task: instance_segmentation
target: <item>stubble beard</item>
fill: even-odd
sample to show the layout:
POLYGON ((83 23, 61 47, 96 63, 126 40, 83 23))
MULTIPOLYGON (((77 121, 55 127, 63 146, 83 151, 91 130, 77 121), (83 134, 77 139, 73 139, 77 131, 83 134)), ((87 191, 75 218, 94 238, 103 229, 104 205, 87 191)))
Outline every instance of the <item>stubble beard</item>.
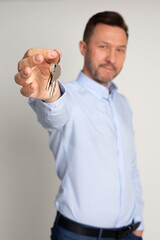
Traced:
POLYGON ((89 54, 86 57, 85 62, 85 66, 87 70, 87 71, 93 80, 94 80, 99 83, 105 85, 109 85, 107 84, 113 80, 113 78, 114 78, 118 75, 120 71, 118 73, 116 68, 112 63, 108 62, 103 64, 101 64, 96 68, 91 60, 91 58, 89 54), (111 77, 107 76, 102 76, 99 71, 100 68, 104 68, 102 67, 109 67, 113 69, 114 73, 115 74, 111 77))

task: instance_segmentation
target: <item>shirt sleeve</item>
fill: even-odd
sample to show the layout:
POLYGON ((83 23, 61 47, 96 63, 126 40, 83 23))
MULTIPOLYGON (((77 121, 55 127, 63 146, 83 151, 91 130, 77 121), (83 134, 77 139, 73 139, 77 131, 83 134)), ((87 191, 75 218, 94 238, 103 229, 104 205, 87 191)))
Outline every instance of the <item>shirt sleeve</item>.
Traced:
POLYGON ((136 165, 136 150, 135 153, 132 163, 132 177, 134 192, 136 203, 135 215, 134 220, 135 224, 137 222, 141 222, 141 223, 137 230, 144 230, 143 218, 143 214, 144 204, 142 197, 142 189, 140 181, 139 173, 136 165))
POLYGON ((37 115, 37 119, 40 124, 46 129, 49 131, 51 131, 54 129, 59 129, 63 127, 68 121, 70 113, 69 105, 70 103, 70 96, 68 92, 60 82, 59 81, 59 85, 61 93, 61 97, 56 101, 51 103, 47 103, 41 100, 37 99, 30 98, 29 100, 29 104, 34 111, 37 115))
MULTIPOLYGON (((132 180, 133 188, 136 204, 135 211, 134 222, 141 222, 140 226, 136 229, 139 230, 144 230, 143 215, 144 203, 142 197, 142 188, 140 180, 139 172, 137 166, 137 159, 136 146, 134 142, 134 147, 133 156, 131 164, 132 164, 132 180)), ((132 121, 132 112, 130 106, 130 105, 127 99, 125 97, 125 100, 131 115, 131 123, 132 121)), ((133 125, 132 128, 133 130, 133 125)), ((133 131, 134 133, 134 130, 133 131)))

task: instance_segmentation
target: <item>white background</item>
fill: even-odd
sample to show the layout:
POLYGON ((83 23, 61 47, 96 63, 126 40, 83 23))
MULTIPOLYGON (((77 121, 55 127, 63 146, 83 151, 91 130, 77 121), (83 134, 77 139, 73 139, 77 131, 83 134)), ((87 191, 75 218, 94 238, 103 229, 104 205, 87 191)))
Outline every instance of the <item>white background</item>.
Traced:
POLYGON ((126 95, 131 105, 133 112, 133 118, 138 156, 137 160, 143 188, 143 196, 145 203, 144 219, 145 225, 144 240, 159 239, 160 195, 159 191, 160 171, 160 147, 159 143, 160 129, 160 110, 159 106, 160 100, 160 84, 159 73, 160 63, 159 59, 160 51, 160 0, 136 0, 132 1, 126 0, 72 0, 38 1, 0 1, 0 75, 1 79, 0 92, 0 181, 0 239, 7 240, 49 240, 50 232, 56 211, 54 205, 54 201, 59 185, 55 172, 55 163, 48 146, 48 133, 37 123, 36 116, 27 104, 27 99, 19 94, 20 87, 13 81, 17 70, 17 63, 23 56, 27 49, 32 47, 49 48, 60 48, 64 54, 61 62, 62 70, 61 81, 70 81, 76 78, 83 65, 83 59, 79 52, 78 43, 82 38, 84 28, 86 23, 91 16, 99 11, 112 10, 120 12, 124 17, 129 27, 129 39, 126 62, 122 72, 115 80, 120 92, 126 95))

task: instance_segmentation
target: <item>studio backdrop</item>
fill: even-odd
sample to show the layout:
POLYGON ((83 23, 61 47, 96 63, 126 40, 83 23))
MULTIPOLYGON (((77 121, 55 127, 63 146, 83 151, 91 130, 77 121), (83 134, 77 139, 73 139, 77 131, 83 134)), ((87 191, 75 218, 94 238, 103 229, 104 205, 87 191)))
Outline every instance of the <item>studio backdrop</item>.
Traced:
POLYGON ((59 186, 59 181, 55 172, 55 161, 48 145, 49 135, 38 123, 35 115, 28 105, 28 99, 20 95, 20 87, 14 83, 14 76, 17 71, 17 64, 27 50, 33 47, 54 49, 59 48, 63 53, 61 64, 62 72, 60 80, 65 82, 75 80, 83 65, 83 59, 79 51, 78 43, 82 39, 84 27, 91 16, 100 11, 111 10, 121 12, 129 27, 129 39, 126 58, 123 70, 114 81, 120 90, 129 100, 133 113, 133 120, 137 150, 137 162, 143 189, 143 197, 145 204, 144 217, 145 231, 144 240, 158 239, 159 235, 160 195, 159 191, 160 173, 160 146, 159 141, 160 129, 159 125, 160 121, 160 84, 159 69, 160 62, 159 58, 160 50, 160 0, 136 0, 132 1, 126 0, 80 0, 24 1, 0 1, 0 73, 1 80, 0 93, 1 118, 0 139, 0 239, 7 240, 50 240, 50 229, 53 223, 56 212, 54 202, 59 186))

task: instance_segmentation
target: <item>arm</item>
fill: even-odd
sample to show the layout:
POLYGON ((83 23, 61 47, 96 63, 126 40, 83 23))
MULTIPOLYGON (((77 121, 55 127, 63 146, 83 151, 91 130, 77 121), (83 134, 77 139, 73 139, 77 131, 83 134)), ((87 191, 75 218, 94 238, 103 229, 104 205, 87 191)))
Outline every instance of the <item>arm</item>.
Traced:
MULTIPOLYGON (((134 222, 141 222, 140 226, 134 232, 134 234, 138 236, 142 236, 144 228, 143 223, 143 212, 144 204, 142 198, 142 189, 140 181, 139 174, 137 167, 136 150, 136 146, 133 138, 133 152, 131 158, 131 178, 133 191, 135 204, 135 208, 134 213, 135 213, 134 218, 134 222)), ((132 112, 128 100, 123 96, 124 98, 128 113, 129 113, 129 119, 131 126, 133 136, 134 134, 134 133, 132 121, 132 112)))
POLYGON ((143 212, 144 204, 142 198, 142 188, 140 182, 139 173, 136 164, 136 150, 135 153, 132 163, 132 177, 134 192, 136 201, 136 205, 135 216, 134 221, 136 222, 140 221, 141 223, 137 230, 133 233, 138 236, 142 236, 144 228, 143 223, 143 212))

